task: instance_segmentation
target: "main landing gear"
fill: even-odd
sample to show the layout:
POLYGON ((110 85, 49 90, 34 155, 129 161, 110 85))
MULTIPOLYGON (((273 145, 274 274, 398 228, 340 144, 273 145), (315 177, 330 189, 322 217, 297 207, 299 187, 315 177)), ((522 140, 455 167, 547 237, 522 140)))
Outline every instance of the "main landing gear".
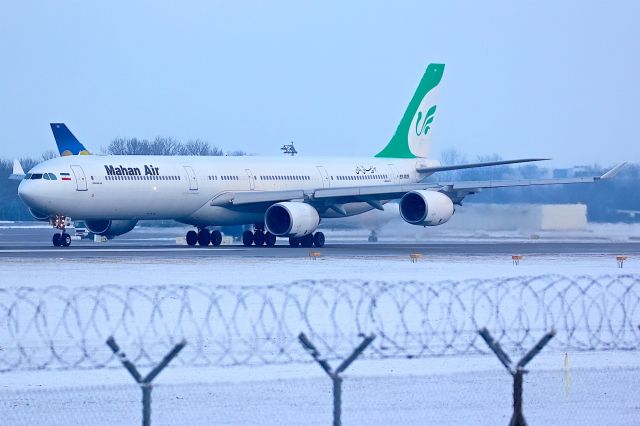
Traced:
POLYGON ((50 219, 50 224, 58 230, 61 231, 55 233, 52 238, 53 246, 58 247, 69 247, 71 244, 71 236, 65 231, 66 227, 70 222, 70 219, 62 215, 56 215, 50 219))
MULTIPOLYGON (((246 230, 242 235, 242 242, 244 246, 264 246, 271 247, 276 244, 277 237, 264 229, 264 225, 256 225, 253 231, 246 230)), ((188 246, 207 246, 210 244, 214 246, 219 246, 222 241, 222 234, 216 230, 210 231, 205 228, 199 228, 197 232, 193 230, 188 231, 186 235, 186 241, 188 246)), ((325 243, 325 236, 321 231, 301 237, 289 237, 289 245, 292 247, 323 247, 325 243)))
MULTIPOLYGON (((264 225, 256 225, 253 232, 248 230, 243 233, 242 238, 243 245, 248 246, 254 245, 257 246, 261 246, 265 245, 269 247, 274 246, 276 242, 276 236, 264 230, 264 225)), ((325 243, 325 235, 321 232, 316 232, 315 234, 311 234, 301 237, 289 237, 289 245, 292 247, 323 247, 325 243)))
POLYGON ((197 244, 201 246, 207 246, 210 244, 214 246, 219 246, 222 241, 222 236, 221 232, 217 230, 209 231, 208 229, 199 227, 197 232, 192 230, 188 231, 186 235, 186 239, 187 245, 191 246, 195 246, 197 244))
POLYGON ((275 245, 276 241, 276 236, 264 230, 264 225, 257 225, 253 232, 248 230, 243 232, 242 239, 243 245, 248 246, 254 245, 257 246, 265 246, 271 247, 275 245))
POLYGON ((302 247, 309 248, 314 246, 319 248, 324 246, 325 242, 325 235, 321 232, 317 232, 315 233, 306 235, 302 237, 289 237, 289 245, 292 247, 302 247))

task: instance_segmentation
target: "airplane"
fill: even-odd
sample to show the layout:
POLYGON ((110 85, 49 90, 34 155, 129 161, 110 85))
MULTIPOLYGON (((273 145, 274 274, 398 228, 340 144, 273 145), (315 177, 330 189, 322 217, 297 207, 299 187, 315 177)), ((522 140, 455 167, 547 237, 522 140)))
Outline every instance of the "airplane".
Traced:
MULTIPOLYGON (((294 156, 272 157, 234 157, 107 155, 69 155, 51 159, 35 166, 25 176, 18 188, 19 195, 36 219, 49 221, 57 230, 52 239, 54 246, 70 246, 71 238, 64 230, 69 217, 84 221, 90 232, 110 238, 132 231, 139 220, 172 219, 195 227, 185 235, 188 246, 220 245, 222 234, 207 227, 231 225, 253 225, 254 231, 244 231, 242 239, 245 246, 274 246, 278 237, 287 239, 292 247, 323 247, 326 237, 317 229, 322 219, 354 216, 373 209, 383 210, 384 203, 399 199, 399 215, 408 223, 420 226, 438 226, 450 220, 463 199, 484 189, 539 185, 587 183, 611 178, 624 166, 624 162, 601 176, 529 180, 434 182, 423 182, 432 174, 443 171, 540 161, 545 159, 533 158, 445 166, 428 157, 437 109, 436 96, 444 71, 444 64, 429 64, 393 136, 386 146, 375 156, 361 158, 339 157, 306 158, 294 156)), ((65 152, 89 153, 62 123, 51 125, 57 140, 66 142, 65 152)))

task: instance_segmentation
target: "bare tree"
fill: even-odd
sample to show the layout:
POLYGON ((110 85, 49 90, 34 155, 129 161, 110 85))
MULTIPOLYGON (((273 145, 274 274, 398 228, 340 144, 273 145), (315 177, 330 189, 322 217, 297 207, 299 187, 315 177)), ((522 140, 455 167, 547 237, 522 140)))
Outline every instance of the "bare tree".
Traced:
POLYGON ((177 140, 169 137, 163 137, 158 136, 154 140, 149 146, 150 154, 155 155, 179 155, 182 147, 181 143, 177 140))
POLYGON ((41 156, 43 161, 46 161, 50 159, 55 158, 59 156, 55 151, 51 150, 46 150, 48 151, 43 152, 41 156))
POLYGON ((191 140, 184 144, 181 155, 195 155, 204 156, 209 155, 210 150, 210 146, 208 142, 197 139, 195 140, 191 140))
POLYGON ((440 160, 443 165, 454 165, 463 164, 467 163, 466 156, 455 149, 450 149, 441 151, 440 160))
POLYGON ((123 138, 117 138, 112 140, 106 149, 106 153, 112 155, 126 155, 127 153, 126 144, 126 140, 123 138))
MULTIPOLYGON (((248 156, 249 154, 242 150, 234 150, 236 151, 231 151, 226 154, 228 156, 248 156)), ((221 153, 220 155, 222 155, 221 153)))

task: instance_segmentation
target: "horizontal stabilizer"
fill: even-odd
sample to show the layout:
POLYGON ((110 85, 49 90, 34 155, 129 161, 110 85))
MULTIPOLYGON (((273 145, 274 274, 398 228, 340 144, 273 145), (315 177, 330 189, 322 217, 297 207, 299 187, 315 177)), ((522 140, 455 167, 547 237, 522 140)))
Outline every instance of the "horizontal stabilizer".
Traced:
POLYGON ((466 164, 445 166, 431 167, 419 167, 415 169, 420 173, 432 173, 436 172, 466 169, 511 164, 533 162, 541 161, 545 161, 550 160, 545 158, 534 158, 528 159, 505 160, 489 162, 473 163, 466 164))
POLYGON ((25 174, 23 169, 20 163, 16 158, 14 161, 13 159, 13 169, 12 173, 9 177, 9 179, 14 180, 21 180, 24 178, 25 174))

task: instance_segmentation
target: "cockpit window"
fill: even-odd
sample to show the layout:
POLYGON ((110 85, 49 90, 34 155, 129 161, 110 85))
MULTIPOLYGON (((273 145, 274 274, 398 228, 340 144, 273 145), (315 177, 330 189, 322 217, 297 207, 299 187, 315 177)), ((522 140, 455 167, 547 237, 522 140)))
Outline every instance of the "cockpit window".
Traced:
POLYGON ((48 180, 57 180, 57 178, 55 174, 51 173, 27 173, 24 178, 26 180, 32 179, 33 180, 43 179, 48 180))

